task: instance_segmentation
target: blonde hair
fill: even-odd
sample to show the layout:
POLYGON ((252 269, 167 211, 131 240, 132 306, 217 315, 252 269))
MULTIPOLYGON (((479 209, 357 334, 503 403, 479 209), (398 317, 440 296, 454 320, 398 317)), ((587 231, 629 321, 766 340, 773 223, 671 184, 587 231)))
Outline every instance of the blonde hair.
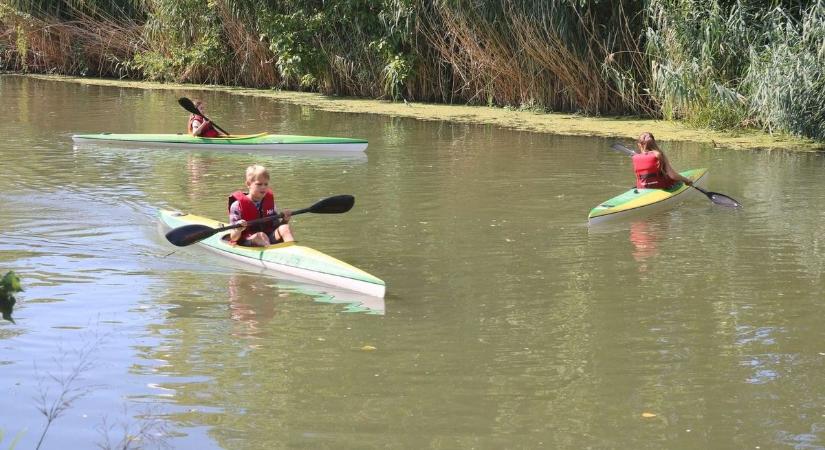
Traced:
POLYGON ((246 182, 248 183, 254 181, 255 179, 262 178, 266 179, 268 181, 270 177, 268 170, 263 166, 256 164, 249 166, 246 170, 246 182))

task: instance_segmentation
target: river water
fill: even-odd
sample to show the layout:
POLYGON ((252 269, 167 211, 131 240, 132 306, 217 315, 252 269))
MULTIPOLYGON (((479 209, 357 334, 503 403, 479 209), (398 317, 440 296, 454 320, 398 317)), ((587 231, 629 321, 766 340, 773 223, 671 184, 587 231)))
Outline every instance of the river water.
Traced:
POLYGON ((0 275, 13 269, 24 281, 12 322, 0 322, 0 448, 34 448, 48 423, 40 409, 63 404, 46 432, 41 449, 111 447, 130 435, 147 447, 260 449, 281 448, 825 448, 825 329, 822 325, 825 259, 825 156, 814 153, 724 150, 660 139, 676 168, 710 167, 707 188, 736 198, 746 206, 737 212, 715 206, 698 193, 673 210, 602 227, 587 227, 588 209, 628 188, 633 182, 628 158, 608 149, 613 141, 534 134, 487 127, 318 111, 265 99, 214 92, 137 90, 0 76, 0 136, 0 275), (298 209, 328 195, 354 194, 356 206, 348 214, 296 216, 292 227, 299 241, 377 275, 388 283, 385 301, 362 302, 315 286, 249 271, 197 246, 176 249, 158 232, 157 209, 173 208, 224 220, 226 194, 243 187, 243 170, 254 162, 270 168, 281 206, 298 209), (210 117, 232 133, 270 132, 367 138, 370 147, 360 156, 317 155, 73 146, 71 134, 101 132, 180 132, 188 115, 175 103, 178 96, 205 98, 210 117))

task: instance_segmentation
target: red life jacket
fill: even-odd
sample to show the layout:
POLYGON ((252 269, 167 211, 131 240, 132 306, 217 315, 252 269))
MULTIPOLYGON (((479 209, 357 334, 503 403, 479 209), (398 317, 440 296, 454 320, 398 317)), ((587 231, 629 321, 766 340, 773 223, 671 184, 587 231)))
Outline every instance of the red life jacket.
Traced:
MULTIPOLYGON (((236 201, 240 202, 241 218, 244 220, 249 221, 264 217, 276 215, 276 210, 274 196, 271 190, 268 190, 263 198, 260 211, 254 202, 243 192, 237 191, 228 197, 228 209, 230 209, 232 204, 236 201)), ((276 229, 276 224, 277 220, 272 220, 261 224, 249 226, 243 230, 240 240, 242 241, 248 239, 251 235, 262 231, 270 236, 276 229)), ((232 241, 233 244, 238 241, 232 241)))
MULTIPOLYGON (((200 130, 202 131, 200 137, 219 137, 220 135, 210 122, 210 123, 200 130)), ((190 114, 189 123, 188 121, 187 130, 189 134, 193 134, 194 128, 192 123, 196 120, 202 124, 207 120, 199 115, 190 114)))
POLYGON ((676 182, 669 177, 661 168, 661 162, 652 151, 633 155, 632 158, 636 180, 636 187, 640 189, 667 189, 673 186, 676 182))

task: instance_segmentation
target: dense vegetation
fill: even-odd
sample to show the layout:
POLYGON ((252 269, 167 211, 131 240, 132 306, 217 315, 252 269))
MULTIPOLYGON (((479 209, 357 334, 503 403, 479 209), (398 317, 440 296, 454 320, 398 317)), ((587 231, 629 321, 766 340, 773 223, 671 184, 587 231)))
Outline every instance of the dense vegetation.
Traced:
POLYGON ((573 111, 588 114, 630 114, 686 120, 695 125, 714 128, 761 127, 771 131, 825 139, 825 1, 779 0, 454 0, 0 0, 0 67, 6 70, 309 90, 338 95, 451 103, 465 103, 540 110, 573 111))

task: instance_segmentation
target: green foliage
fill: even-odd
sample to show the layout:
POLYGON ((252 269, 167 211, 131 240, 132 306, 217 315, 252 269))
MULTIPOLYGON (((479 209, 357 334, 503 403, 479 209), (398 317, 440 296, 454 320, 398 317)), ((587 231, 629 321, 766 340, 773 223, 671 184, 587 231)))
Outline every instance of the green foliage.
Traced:
POLYGON ((226 54, 222 36, 213 5, 199 0, 146 0, 151 12, 150 17, 144 27, 144 32, 151 48, 135 54, 132 67, 141 71, 151 80, 170 81, 191 81, 199 75, 207 74, 202 81, 219 81, 208 79, 214 68, 225 64, 226 54))
POLYGON ((403 99, 406 83, 413 77, 415 68, 415 56, 411 53, 412 41, 412 31, 415 15, 414 4, 412 0, 401 0, 394 2, 385 2, 377 16, 379 24, 374 25, 376 31, 373 35, 381 35, 368 43, 369 48, 378 54, 385 64, 381 72, 383 80, 383 94, 394 100, 403 99))
POLYGON ((335 85, 340 77, 355 76, 359 83, 376 83, 380 81, 384 95, 394 98, 400 98, 407 80, 412 74, 412 59, 407 52, 409 48, 407 44, 411 39, 414 4, 413 0, 389 0, 381 1, 359 0, 335 0, 324 2, 280 2, 275 6, 269 5, 261 8, 258 13, 261 38, 268 42, 284 86, 297 84, 299 88, 321 89, 325 86, 335 85), (339 74, 335 72, 332 61, 337 61, 354 73, 339 74), (379 68, 375 68, 374 57, 378 57, 382 64, 379 68))
POLYGON ((384 92, 394 100, 403 99, 403 90, 405 82, 412 75, 412 65, 400 55, 395 55, 391 61, 386 65, 382 71, 384 78, 384 92))
POLYGON ((394 100, 403 99, 403 93, 406 81, 413 75, 413 64, 410 57, 405 56, 403 53, 395 53, 399 48, 399 42, 393 42, 385 36, 375 41, 370 42, 369 48, 381 57, 386 63, 382 69, 383 89, 384 94, 394 100))
POLYGON ((270 41, 269 47, 277 59, 277 66, 280 74, 286 83, 298 81, 301 86, 307 88, 314 88, 328 64, 325 54, 320 47, 320 39, 326 26, 326 16, 322 11, 308 12, 299 10, 288 14, 270 14, 264 18, 262 36, 270 41))
POLYGON ((13 308, 16 302, 15 293, 23 291, 21 283, 19 278, 13 271, 9 271, 0 281, 0 310, 4 319, 14 323, 12 316, 13 308))

